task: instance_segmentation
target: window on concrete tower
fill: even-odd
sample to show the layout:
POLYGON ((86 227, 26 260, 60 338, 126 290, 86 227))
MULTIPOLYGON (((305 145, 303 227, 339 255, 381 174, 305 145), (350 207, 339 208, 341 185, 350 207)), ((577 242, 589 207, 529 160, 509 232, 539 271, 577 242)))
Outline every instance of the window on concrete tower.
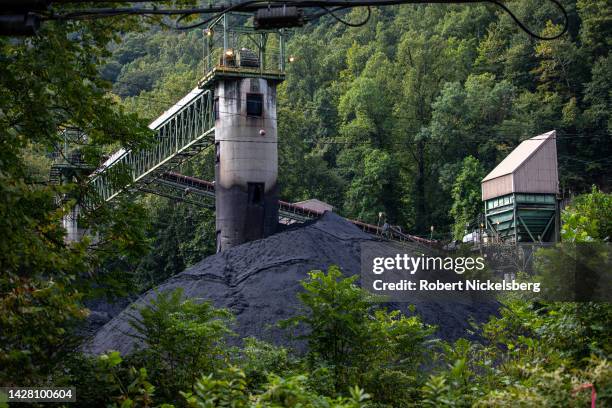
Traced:
POLYGON ((263 205, 264 199, 264 183, 251 183, 247 183, 248 187, 248 205, 263 205))
POLYGON ((263 113, 263 95, 256 93, 247 93, 246 98, 246 104, 247 116, 257 117, 261 117, 263 113))

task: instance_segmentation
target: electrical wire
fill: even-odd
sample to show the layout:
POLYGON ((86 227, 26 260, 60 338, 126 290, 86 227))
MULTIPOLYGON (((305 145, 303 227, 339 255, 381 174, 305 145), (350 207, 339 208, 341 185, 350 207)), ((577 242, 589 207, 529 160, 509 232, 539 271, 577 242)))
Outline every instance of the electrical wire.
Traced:
MULTIPOLYGON (((176 30, 187 30, 197 28, 207 24, 214 20, 221 18, 225 14, 233 11, 237 11, 247 6, 253 4, 258 3, 262 0, 248 0, 248 1, 236 4, 228 7, 224 10, 217 13, 211 17, 199 22, 190 25, 184 26, 180 26, 179 23, 184 19, 188 17, 193 14, 187 14, 183 15, 176 20, 175 25, 176 30)), ((287 0, 268 0, 268 3, 287 3, 287 0)))
POLYGON ((569 17, 564 7, 556 0, 547 0, 552 3, 562 12, 564 20, 563 28, 561 32, 553 36, 547 37, 538 35, 525 26, 523 22, 504 4, 495 0, 489 0, 489 2, 496 5, 505 11, 523 31, 532 37, 542 41, 549 41, 557 39, 564 35, 568 31, 569 27, 569 17))
MULTIPOLYGON (((358 27, 364 26, 370 20, 371 16, 371 7, 367 5, 367 15, 363 21, 356 23, 352 23, 342 19, 335 14, 334 10, 332 10, 326 7, 320 7, 325 11, 324 15, 328 14, 334 18, 337 21, 347 26, 355 28, 358 27)), ((336 11, 338 10, 337 8, 336 11)))
MULTIPOLYGON (((380 6, 415 4, 466 4, 487 3, 492 4, 502 9, 517 25, 523 31, 530 36, 541 41, 555 40, 566 34, 569 28, 569 16, 562 4, 557 0, 547 0, 552 3, 561 11, 563 18, 563 26, 560 32, 551 36, 543 36, 535 33, 504 4, 496 0, 247 0, 233 5, 222 7, 217 7, 182 9, 167 9, 132 7, 128 8, 101 8, 87 9, 59 14, 43 15, 42 19, 53 20, 92 19, 112 17, 123 15, 181 15, 174 23, 176 30, 186 30, 200 27, 207 24, 228 12, 253 11, 265 7, 269 7, 271 3, 284 4, 304 8, 319 8, 325 11, 310 17, 310 21, 321 16, 328 14, 341 23, 351 27, 360 27, 367 23, 371 15, 371 6, 380 6), (368 16, 364 21, 357 23, 348 22, 337 15, 336 12, 341 10, 356 7, 368 7, 368 16), (192 15, 214 13, 212 16, 193 24, 181 26, 180 22, 192 15)), ((66 0, 65 4, 71 1, 66 0)))

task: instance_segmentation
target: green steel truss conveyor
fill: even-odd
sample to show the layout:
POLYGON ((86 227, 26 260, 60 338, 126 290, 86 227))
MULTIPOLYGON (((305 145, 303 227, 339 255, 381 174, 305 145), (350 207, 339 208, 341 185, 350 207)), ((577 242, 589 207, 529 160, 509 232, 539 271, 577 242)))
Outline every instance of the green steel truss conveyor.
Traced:
POLYGON ((123 191, 127 189, 134 190, 144 189, 163 173, 168 172, 214 143, 214 123, 213 100, 211 91, 196 88, 148 126, 156 132, 154 141, 150 146, 137 151, 121 149, 110 157, 107 161, 90 176, 90 184, 97 193, 102 202, 110 201, 123 191), (119 183, 118 176, 125 177, 127 172, 128 180, 122 179, 119 183))

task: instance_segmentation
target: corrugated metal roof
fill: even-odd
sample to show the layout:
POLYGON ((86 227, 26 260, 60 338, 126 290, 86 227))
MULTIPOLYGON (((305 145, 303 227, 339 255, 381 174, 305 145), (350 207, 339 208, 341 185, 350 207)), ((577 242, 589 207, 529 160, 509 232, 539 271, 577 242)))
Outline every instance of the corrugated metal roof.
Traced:
POLYGON ((294 203, 292 204, 303 208, 312 210, 320 212, 329 211, 333 211, 333 206, 325 202, 321 201, 317 199, 311 199, 303 201, 294 203))
POLYGON ((509 174, 513 173, 523 165, 545 142, 551 138, 554 138, 555 130, 533 137, 522 142, 483 179, 482 182, 490 180, 509 174))

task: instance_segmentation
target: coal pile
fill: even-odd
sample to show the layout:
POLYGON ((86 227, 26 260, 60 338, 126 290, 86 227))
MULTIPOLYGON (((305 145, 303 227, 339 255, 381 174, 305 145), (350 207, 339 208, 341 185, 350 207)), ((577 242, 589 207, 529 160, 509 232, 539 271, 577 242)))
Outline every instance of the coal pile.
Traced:
MULTIPOLYGON (((377 238, 361 231, 357 227, 336 214, 329 212, 315 222, 288 229, 267 238, 243 244, 207 258, 169 279, 155 289, 144 293, 132 306, 146 304, 156 296, 155 291, 162 292, 182 288, 186 297, 209 300, 217 307, 229 308, 236 316, 234 329, 239 338, 253 336, 277 344, 286 344, 290 341, 285 331, 274 326, 276 322, 291 317, 300 306, 296 294, 302 290, 300 280, 306 278, 309 271, 316 269, 326 270, 330 265, 338 265, 347 276, 360 273, 360 246, 364 241, 376 242, 377 238)), ((438 336, 448 341, 467 336, 467 331, 471 328, 470 321, 483 322, 497 312, 498 304, 491 300, 466 300, 454 303, 442 302, 420 296, 411 301, 424 321, 438 326, 438 336)), ((135 312, 129 306, 96 331, 84 346, 86 353, 100 354, 110 350, 117 350, 124 354, 131 352, 137 344, 129 334, 134 332, 129 323, 129 316, 135 312)), ((388 307, 408 311, 409 303, 393 303, 388 307)), ((384 247, 392 244, 382 241, 375 244, 384 247)), ((424 249, 414 246, 415 253, 424 249)))

